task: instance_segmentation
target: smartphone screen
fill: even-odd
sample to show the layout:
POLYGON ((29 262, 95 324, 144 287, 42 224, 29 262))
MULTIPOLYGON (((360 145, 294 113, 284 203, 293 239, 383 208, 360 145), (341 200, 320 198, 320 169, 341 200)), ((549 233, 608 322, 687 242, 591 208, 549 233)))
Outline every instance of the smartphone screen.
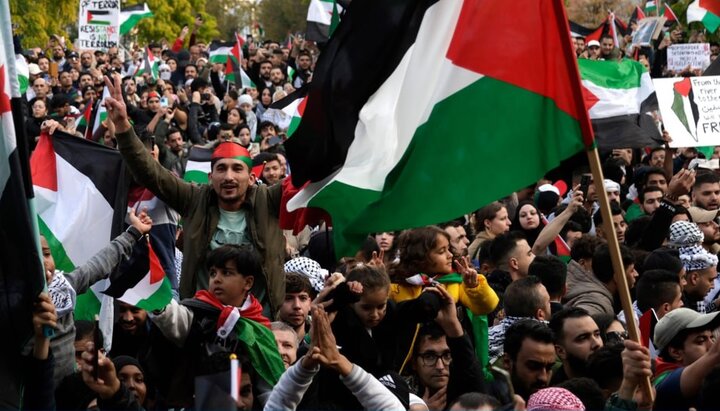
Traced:
POLYGON ((168 106, 168 101, 167 97, 162 97, 160 100, 160 106, 164 108, 167 108, 168 106))

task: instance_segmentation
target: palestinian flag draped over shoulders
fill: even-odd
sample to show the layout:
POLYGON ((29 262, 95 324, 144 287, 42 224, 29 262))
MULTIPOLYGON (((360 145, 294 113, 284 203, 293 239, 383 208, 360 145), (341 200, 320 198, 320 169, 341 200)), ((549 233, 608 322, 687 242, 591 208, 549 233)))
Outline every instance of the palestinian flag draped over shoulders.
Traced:
MULTIPOLYGON (((57 131, 53 136, 42 135, 31 158, 32 177, 37 200, 37 209, 40 231, 48 242, 58 270, 70 272, 87 261, 108 244, 113 238, 121 233, 126 208, 127 184, 124 180, 124 167, 119 152, 88 140, 57 131)), ((77 298, 76 315, 77 319, 92 319, 100 308, 101 291, 105 290, 101 283, 96 283, 91 292, 77 298)))
POLYGON ((405 2, 370 0, 352 2, 317 64, 304 115, 296 134, 286 142, 294 186, 300 187, 308 180, 312 182, 288 203, 288 211, 307 206, 323 208, 332 215, 337 256, 352 255, 369 232, 388 231, 439 223, 473 211, 536 180, 563 161, 594 143, 584 105, 564 7, 561 0, 522 0, 511 3, 448 0, 405 2), (516 38, 512 48, 501 42, 477 39, 516 38))

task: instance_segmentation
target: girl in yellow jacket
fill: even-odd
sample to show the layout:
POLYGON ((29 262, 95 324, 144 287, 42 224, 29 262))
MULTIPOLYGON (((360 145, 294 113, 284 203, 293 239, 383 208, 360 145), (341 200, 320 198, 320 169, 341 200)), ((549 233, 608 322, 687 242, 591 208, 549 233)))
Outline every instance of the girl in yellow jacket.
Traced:
POLYGON ((492 312, 499 302, 498 296, 489 285, 485 277, 477 272, 471 265, 467 257, 454 260, 450 247, 450 235, 443 230, 435 226, 429 226, 406 231, 400 237, 399 242, 400 262, 392 269, 390 298, 396 302, 417 298, 425 286, 434 286, 438 283, 442 284, 456 302, 467 308, 475 315, 480 315, 492 312))

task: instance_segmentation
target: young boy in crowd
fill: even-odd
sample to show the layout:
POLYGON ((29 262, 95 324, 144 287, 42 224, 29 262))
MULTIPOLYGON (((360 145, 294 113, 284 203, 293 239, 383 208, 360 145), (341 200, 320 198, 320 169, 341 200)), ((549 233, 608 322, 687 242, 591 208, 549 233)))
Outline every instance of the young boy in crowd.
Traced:
POLYGON ((156 339, 154 346, 156 360, 164 356, 163 366, 150 367, 161 375, 172 375, 167 384, 160 387, 161 392, 167 390, 167 398, 173 398, 171 406, 191 406, 193 402, 193 385, 195 377, 219 373, 229 369, 229 355, 233 353, 247 355, 251 359, 259 378, 272 386, 285 369, 270 328, 270 321, 262 315, 262 305, 250 292, 256 276, 263 275, 259 254, 250 246, 224 245, 209 252, 206 265, 209 273, 209 289, 198 291, 193 298, 178 303, 173 300, 163 309, 152 313, 152 321, 164 338, 156 339), (173 345, 180 350, 172 350, 173 345))

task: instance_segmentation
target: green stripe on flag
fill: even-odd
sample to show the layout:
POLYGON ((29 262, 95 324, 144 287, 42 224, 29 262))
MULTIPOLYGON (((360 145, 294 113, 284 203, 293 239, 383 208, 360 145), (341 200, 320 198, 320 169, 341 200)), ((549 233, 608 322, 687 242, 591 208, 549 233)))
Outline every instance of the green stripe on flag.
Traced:
POLYGON ((143 299, 137 302, 136 306, 147 311, 153 311, 162 309, 169 303, 172 298, 172 288, 168 278, 165 276, 159 289, 146 299, 143 299))
POLYGON ((641 75, 645 70, 643 66, 633 61, 627 60, 622 60, 619 65, 616 61, 598 61, 583 59, 579 59, 578 64, 580 68, 581 78, 584 80, 588 80, 598 86, 610 89, 627 89, 640 87, 641 81, 641 75))
POLYGON ((95 316, 101 311, 101 303, 92 289, 88 289, 88 291, 82 294, 77 296, 75 309, 74 311, 75 321, 83 320, 84 321, 94 321, 95 316))
POLYGON ((47 241, 57 269, 67 273, 74 271, 75 267, 64 248, 63 244, 58 240, 40 216, 38 214, 38 221, 40 233, 47 241))

